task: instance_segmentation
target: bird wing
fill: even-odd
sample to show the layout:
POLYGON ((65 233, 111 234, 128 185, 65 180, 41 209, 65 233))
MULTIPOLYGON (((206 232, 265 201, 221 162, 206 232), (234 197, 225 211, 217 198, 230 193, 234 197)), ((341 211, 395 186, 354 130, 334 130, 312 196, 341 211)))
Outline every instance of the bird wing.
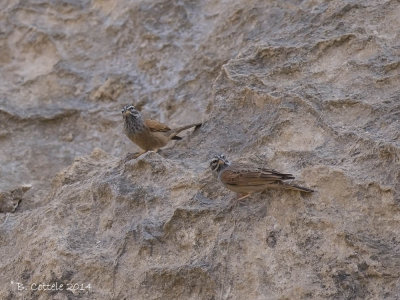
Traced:
POLYGON ((262 185, 276 183, 286 179, 293 179, 294 177, 290 174, 286 174, 278 172, 272 169, 260 168, 253 168, 236 166, 231 166, 221 171, 220 178, 222 182, 226 184, 243 186, 256 185, 262 185))
POLYGON ((293 179, 295 178, 292 174, 288 173, 282 173, 277 171, 273 169, 263 168, 257 168, 258 171, 262 173, 267 175, 271 175, 279 177, 282 180, 293 179))
POLYGON ((146 126, 151 130, 149 131, 158 132, 166 132, 171 130, 167 125, 159 122, 155 120, 150 119, 146 119, 144 122, 146 126))

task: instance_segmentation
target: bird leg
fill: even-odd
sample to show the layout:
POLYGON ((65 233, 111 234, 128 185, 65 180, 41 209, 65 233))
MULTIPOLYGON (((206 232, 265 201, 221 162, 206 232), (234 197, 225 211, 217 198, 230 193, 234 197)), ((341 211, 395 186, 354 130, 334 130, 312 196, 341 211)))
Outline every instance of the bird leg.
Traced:
POLYGON ((133 158, 137 159, 139 157, 148 151, 146 150, 141 151, 136 153, 134 153, 133 158))
POLYGON ((129 161, 130 160, 138 158, 138 157, 147 152, 148 151, 140 151, 142 152, 132 153, 128 153, 125 158, 124 161, 125 162, 129 161))
POLYGON ((251 194, 252 193, 248 193, 246 194, 245 194, 241 197, 237 199, 236 198, 236 202, 237 202, 246 198, 250 196, 251 194))
POLYGON ((241 198, 231 200, 231 203, 228 208, 230 210, 237 207, 239 205, 240 201, 250 196, 252 194, 250 193, 246 194, 238 194, 239 196, 242 195, 242 197, 239 197, 241 198))

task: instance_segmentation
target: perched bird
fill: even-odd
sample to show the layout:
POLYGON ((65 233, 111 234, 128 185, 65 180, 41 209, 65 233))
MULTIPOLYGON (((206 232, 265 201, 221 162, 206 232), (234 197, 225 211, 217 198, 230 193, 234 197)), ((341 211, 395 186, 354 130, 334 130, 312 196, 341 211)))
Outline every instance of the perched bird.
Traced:
POLYGON ((218 178, 221 183, 227 188, 239 194, 245 194, 237 200, 243 199, 256 192, 261 192, 269 188, 279 188, 295 190, 303 192, 313 192, 313 190, 289 183, 283 182, 283 180, 294 179, 294 175, 288 174, 280 173, 272 169, 268 169, 260 167, 254 167, 242 164, 234 163, 231 164, 224 155, 217 155, 210 161, 210 167, 213 172, 218 178))
POLYGON ((196 123, 180 127, 175 129, 171 129, 166 125, 155 120, 149 119, 143 119, 141 113, 132 105, 127 105, 122 109, 122 113, 124 121, 124 130, 129 139, 141 148, 144 151, 135 154, 135 159, 136 158, 148 151, 152 150, 157 151, 166 145, 171 140, 178 140, 183 139, 177 135, 182 131, 193 127, 197 127, 201 126, 201 123, 196 123))

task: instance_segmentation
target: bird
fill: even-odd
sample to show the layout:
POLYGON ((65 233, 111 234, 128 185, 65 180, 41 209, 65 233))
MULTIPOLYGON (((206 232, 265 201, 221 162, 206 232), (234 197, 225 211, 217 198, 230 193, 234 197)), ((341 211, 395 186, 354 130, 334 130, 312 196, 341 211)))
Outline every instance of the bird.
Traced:
POLYGON ((132 105, 127 105, 122 108, 122 113, 124 121, 124 132, 130 140, 143 150, 133 156, 136 158, 148 151, 157 151, 161 148, 167 145, 170 140, 178 140, 183 139, 178 134, 184 130, 194 127, 196 129, 202 125, 202 123, 195 123, 173 129, 162 123, 151 119, 144 119, 139 111, 132 105))
POLYGON ((284 182, 284 180, 294 179, 293 174, 281 173, 275 170, 261 167, 256 167, 238 163, 230 163, 226 157, 222 154, 213 157, 210 163, 210 167, 213 173, 225 187, 239 194, 243 194, 244 195, 236 200, 238 201, 248 197, 255 192, 261 192, 269 188, 280 188, 293 190, 310 193, 315 191, 311 189, 303 187, 290 183, 284 182))

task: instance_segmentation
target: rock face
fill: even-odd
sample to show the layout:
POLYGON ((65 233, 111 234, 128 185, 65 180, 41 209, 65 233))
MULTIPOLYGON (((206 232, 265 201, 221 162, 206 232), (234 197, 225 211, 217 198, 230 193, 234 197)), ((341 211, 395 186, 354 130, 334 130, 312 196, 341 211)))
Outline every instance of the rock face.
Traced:
POLYGON ((400 291, 400 3, 396 1, 252 1, 149 1, 3 0, 0 4, 0 188, 3 208, 0 216, 0 299, 191 299, 397 299, 400 291), (207 164, 215 153, 223 153, 232 160, 260 164, 295 175, 299 183, 317 190, 311 195, 290 191, 270 191, 255 195, 232 207, 236 195, 225 189, 213 178, 207 164), (204 126, 158 153, 149 152, 135 160, 124 161, 125 154, 138 150, 122 133, 121 107, 132 102, 146 115, 175 126, 203 120, 204 126), (58 290, 44 290, 47 284, 58 284, 58 290))
POLYGON ((14 212, 17 208, 25 193, 27 191, 32 187, 30 186, 22 186, 9 191, 4 191, 0 192, 0 213, 14 212))

